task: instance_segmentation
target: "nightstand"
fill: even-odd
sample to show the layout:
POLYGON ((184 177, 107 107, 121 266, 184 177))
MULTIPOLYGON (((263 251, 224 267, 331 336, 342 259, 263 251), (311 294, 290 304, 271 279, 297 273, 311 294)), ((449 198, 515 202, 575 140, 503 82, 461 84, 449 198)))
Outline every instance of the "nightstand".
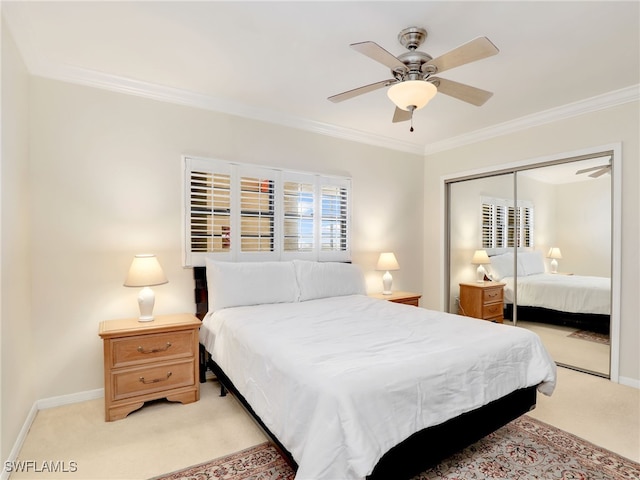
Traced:
POLYGON ((419 306, 419 300, 421 297, 421 295, 416 293, 400 291, 396 291, 386 295, 381 293, 375 294, 370 294, 369 296, 374 298, 386 300, 396 303, 400 303, 415 306, 419 306))
POLYGON ((104 321, 100 323, 99 334, 103 340, 104 354, 105 421, 120 420, 133 411, 142 407, 144 402, 161 398, 184 403, 199 401, 199 366, 198 362, 199 346, 198 332, 201 322, 192 314, 158 315, 153 322, 139 322, 137 318, 104 321))
POLYGON ((486 282, 464 283, 460 283, 459 314, 499 323, 503 323, 503 291, 504 283, 493 282, 485 281, 486 282))

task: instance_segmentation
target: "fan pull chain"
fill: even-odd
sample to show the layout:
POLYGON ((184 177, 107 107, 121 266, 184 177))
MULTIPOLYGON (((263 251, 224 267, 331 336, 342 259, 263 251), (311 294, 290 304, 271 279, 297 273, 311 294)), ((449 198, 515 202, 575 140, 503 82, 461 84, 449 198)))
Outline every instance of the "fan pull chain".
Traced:
POLYGON ((415 109, 411 109, 410 124, 410 132, 412 132, 414 131, 413 124, 413 113, 415 109))

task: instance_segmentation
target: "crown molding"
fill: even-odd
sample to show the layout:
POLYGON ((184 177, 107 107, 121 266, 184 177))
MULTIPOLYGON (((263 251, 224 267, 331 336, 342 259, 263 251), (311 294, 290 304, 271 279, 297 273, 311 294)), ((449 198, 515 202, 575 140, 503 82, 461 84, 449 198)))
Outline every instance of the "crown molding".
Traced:
POLYGON ((311 132, 337 138, 419 155, 423 155, 425 146, 396 140, 390 138, 293 116, 270 110, 258 108, 226 99, 109 74, 66 65, 46 65, 38 64, 31 73, 36 76, 127 94, 170 103, 218 112, 311 132))
POLYGON ((625 88, 533 114, 462 135, 431 144, 425 145, 424 156, 501 136, 565 119, 608 108, 640 100, 640 83, 625 88))
POLYGON ((478 142, 591 112, 639 100, 640 96, 640 85, 635 85, 577 102, 533 114, 424 146, 364 132, 288 115, 270 110, 258 108, 221 98, 81 68, 66 65, 62 66, 39 62, 29 66, 33 75, 76 84, 202 109, 218 112, 297 129, 341 139, 424 156, 478 142))

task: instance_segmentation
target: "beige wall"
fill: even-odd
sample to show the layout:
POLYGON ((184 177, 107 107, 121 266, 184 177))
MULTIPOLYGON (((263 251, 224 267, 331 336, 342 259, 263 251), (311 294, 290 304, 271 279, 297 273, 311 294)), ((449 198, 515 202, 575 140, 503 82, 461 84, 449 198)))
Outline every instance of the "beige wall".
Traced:
POLYGON ((37 398, 35 388, 38 379, 48 374, 44 368, 36 375, 33 367, 38 355, 33 343, 30 310, 30 276, 29 227, 28 134, 28 76, 24 65, 3 21, 2 30, 2 77, 1 100, 2 130, 0 174, 0 208, 1 212, 0 237, 0 392, 0 456, 3 460, 7 458, 34 402, 37 398))
MULTIPOLYGON (((640 128, 639 103, 634 102, 544 125, 470 145, 430 155, 426 158, 425 171, 425 225, 442 224, 443 212, 442 178, 457 173, 497 166, 622 142, 622 219, 621 335, 619 373, 621 381, 640 386, 640 344, 639 297, 638 293, 640 265, 639 207, 640 155, 639 134, 640 128)), ((442 277, 425 270, 424 285, 424 306, 439 309, 442 302, 442 277)), ((442 229, 425 229, 424 247, 435 264, 441 265, 443 260, 442 229)))
POLYGON ((563 259, 559 260, 559 271, 570 272, 580 275, 593 275, 606 277, 610 276, 611 268, 611 260, 608 254, 611 250, 611 233, 609 228, 600 227, 611 223, 611 196, 610 192, 611 176, 606 175, 597 179, 556 187, 557 197, 556 219, 558 236, 555 244, 562 247, 563 259))
POLYGON ((102 347, 96 330, 101 319, 137 316, 137 290, 121 286, 134 253, 156 252, 170 282, 156 288, 156 314, 194 310, 192 270, 181 267, 182 196, 181 155, 186 154, 293 169, 352 176, 353 197, 352 260, 364 267, 370 291, 381 289, 381 272, 374 271, 379 251, 394 250, 402 269, 394 274, 395 288, 422 292, 422 157, 202 110, 34 77, 31 82, 30 137, 30 164, 32 188, 33 330, 35 352, 47 361, 48 374, 40 376, 36 385, 38 399, 102 388, 102 347))

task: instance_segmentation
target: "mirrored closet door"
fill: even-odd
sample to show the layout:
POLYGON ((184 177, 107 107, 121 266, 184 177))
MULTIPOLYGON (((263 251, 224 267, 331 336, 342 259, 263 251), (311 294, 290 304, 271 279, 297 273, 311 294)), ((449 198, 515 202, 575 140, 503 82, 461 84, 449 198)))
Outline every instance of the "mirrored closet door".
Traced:
POLYGON ((597 154, 451 180, 446 183, 447 203, 448 309, 452 312, 536 331, 558 364, 606 377, 610 374, 611 250, 612 208, 611 151, 597 154))

